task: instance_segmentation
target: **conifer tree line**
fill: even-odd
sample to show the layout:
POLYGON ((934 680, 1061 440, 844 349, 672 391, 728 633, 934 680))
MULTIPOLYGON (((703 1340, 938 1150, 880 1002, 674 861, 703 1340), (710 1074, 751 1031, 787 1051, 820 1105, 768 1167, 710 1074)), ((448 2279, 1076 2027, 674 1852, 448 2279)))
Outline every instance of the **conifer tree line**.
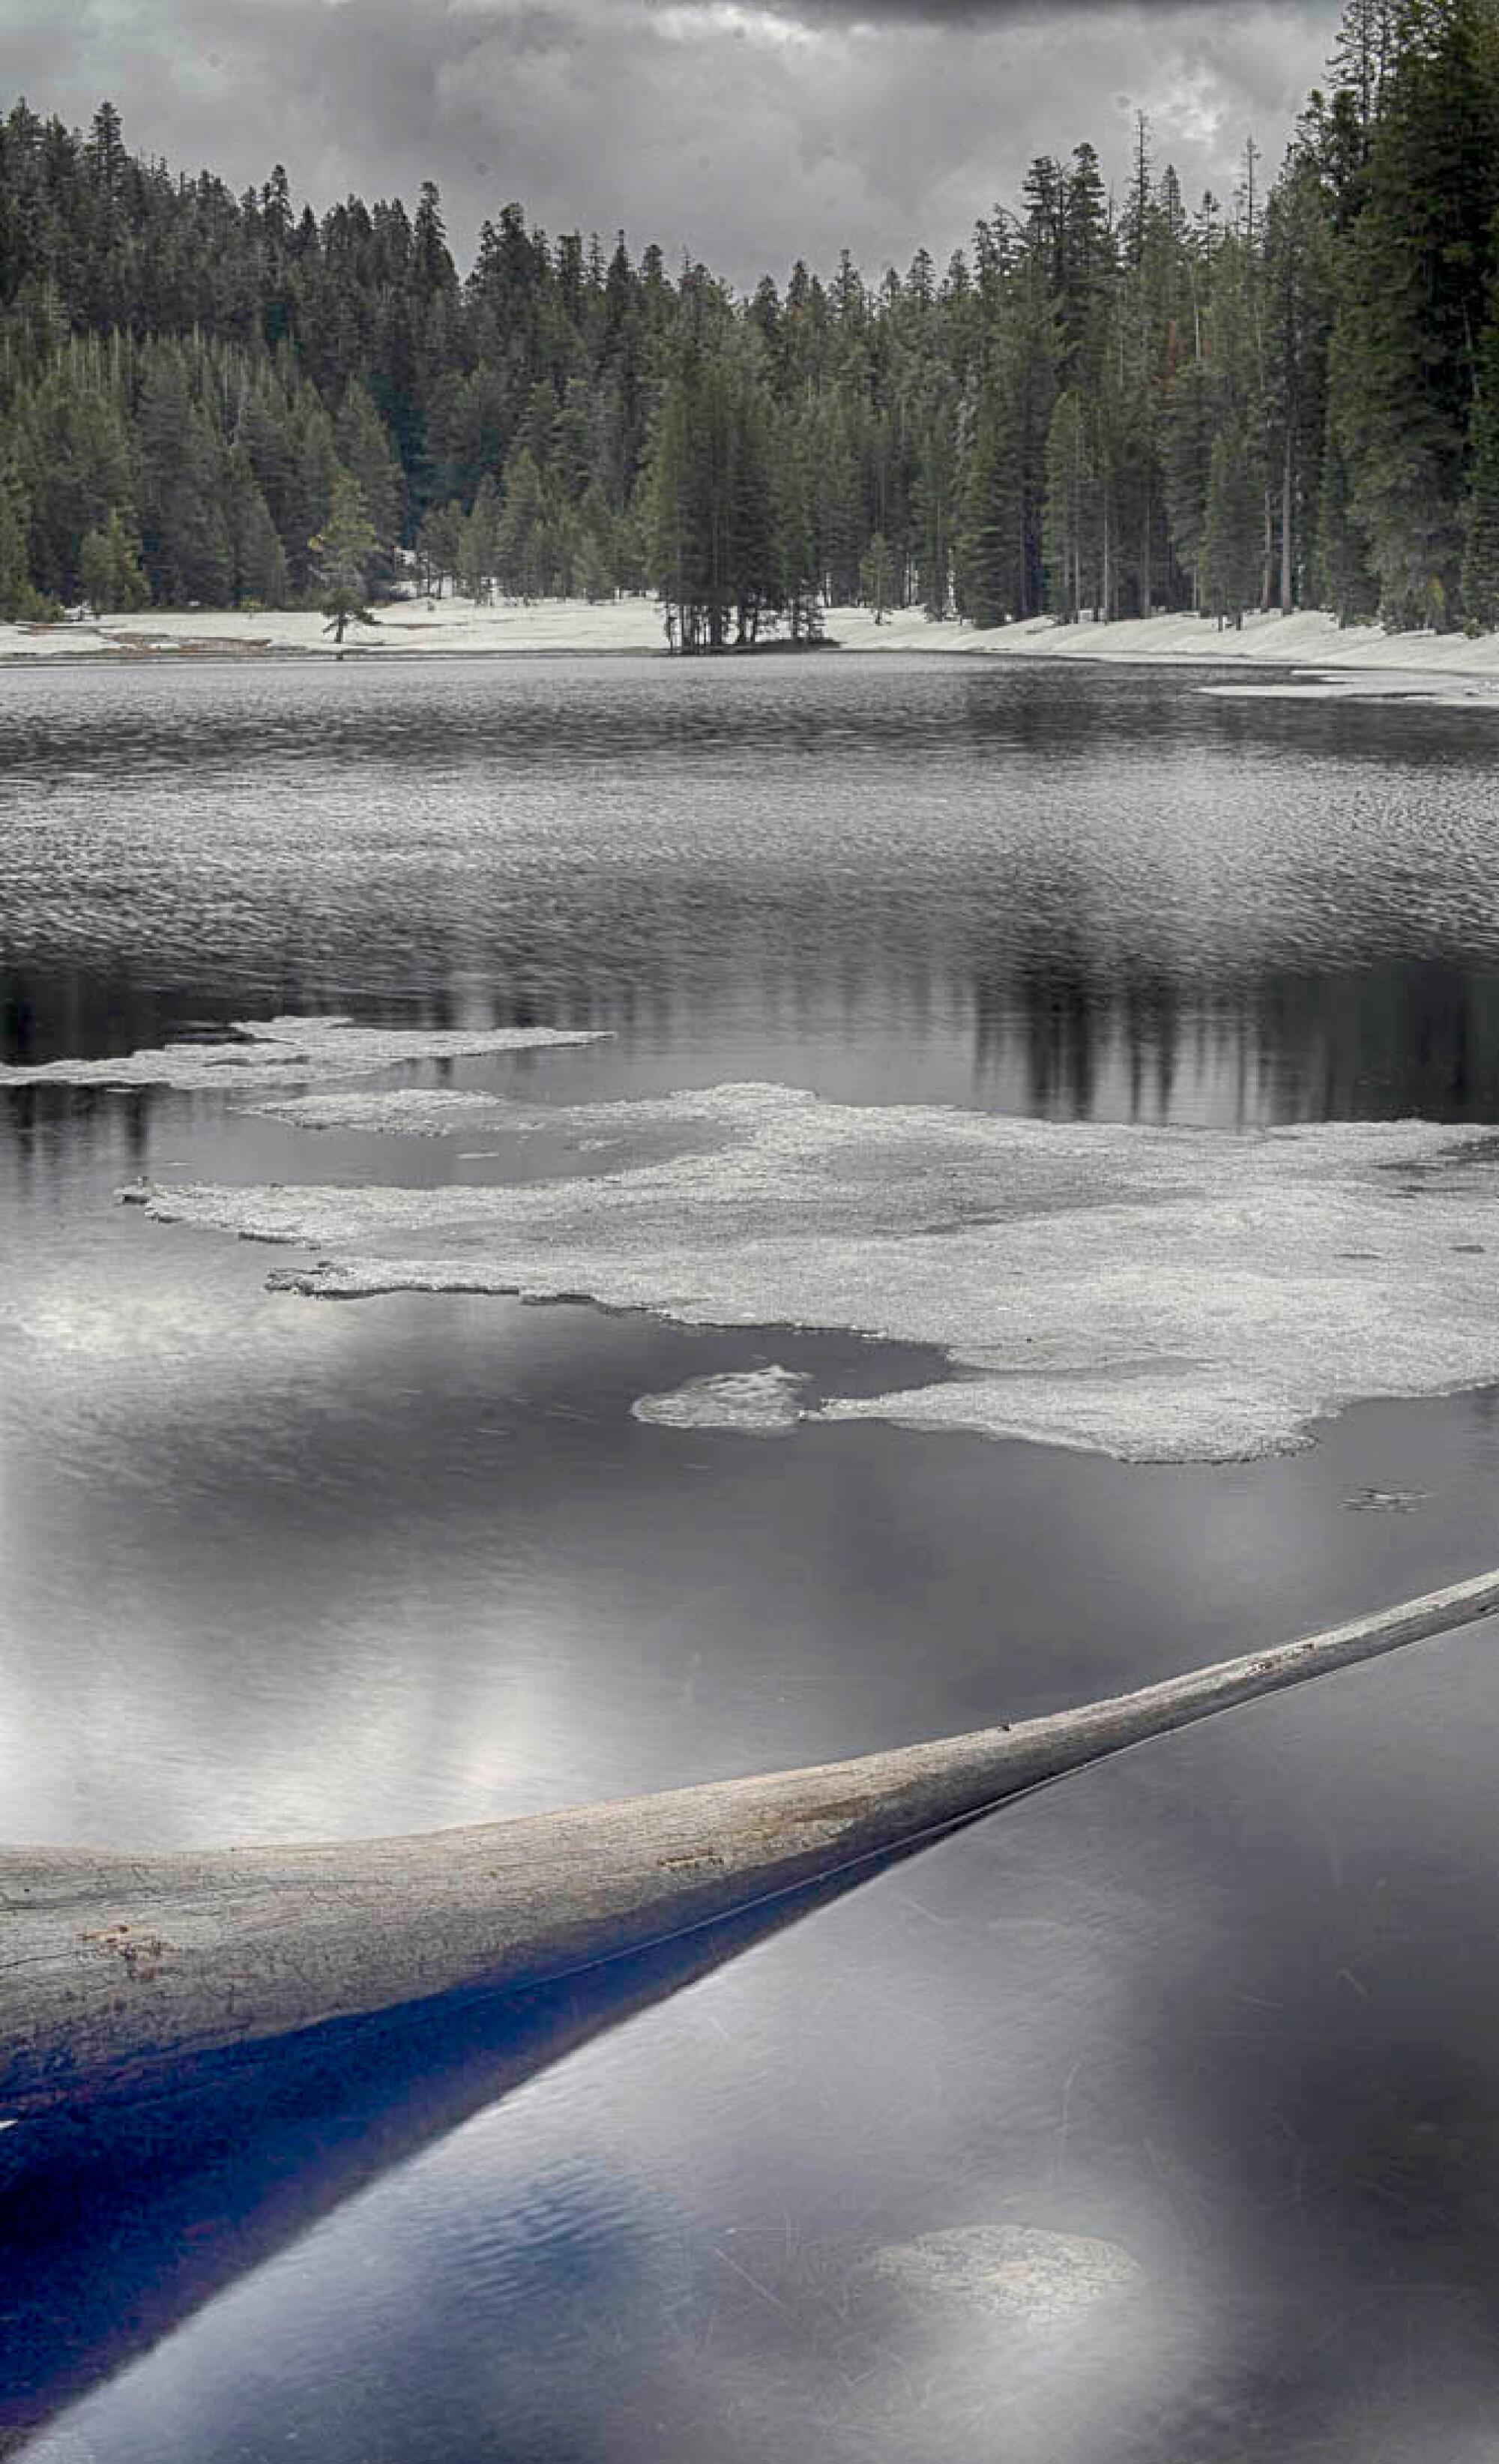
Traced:
POLYGON ((1111 197, 1092 147, 1033 161, 1015 204, 996 209, 940 272, 925 253, 871 285, 846 253, 827 279, 803 265, 741 297, 700 265, 532 228, 517 205, 483 226, 473 269, 459 276, 431 184, 417 201, 297 210, 284 169, 246 195, 132 154, 108 102, 81 135, 18 102, 0 122, 0 615, 41 618, 62 607, 327 605, 341 631, 411 558, 424 587, 525 599, 653 590, 682 649, 818 639, 828 605, 910 606, 988 627, 1047 612, 1062 622, 1188 609, 1236 625, 1246 610, 1314 606, 1392 626, 1499 627, 1499 0, 1348 0, 1324 91, 1312 94, 1272 179, 1250 143, 1233 200, 1187 203, 1141 121, 1123 197, 1111 197))

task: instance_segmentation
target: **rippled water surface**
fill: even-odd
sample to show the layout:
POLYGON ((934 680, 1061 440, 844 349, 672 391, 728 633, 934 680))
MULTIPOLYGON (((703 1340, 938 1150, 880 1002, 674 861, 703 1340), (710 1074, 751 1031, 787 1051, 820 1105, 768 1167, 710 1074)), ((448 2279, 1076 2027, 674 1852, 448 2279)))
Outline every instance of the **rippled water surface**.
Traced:
MULTIPOLYGON (((926 1854, 692 1979, 669 1959, 551 1997, 459 2045, 374 2068, 339 2120, 225 2115, 218 2144, 76 2191, 11 2196, 0 2280, 0 2414, 51 2464, 251 2464, 301 2448, 338 2464, 1480 2464, 1499 2420, 1499 2059, 1491 2031, 1499 1727, 1493 1629, 1485 1627, 1120 1758, 926 1854)), ((1494 1397, 1357 1406, 1303 1456, 1180 1470, 850 1421, 768 1438, 634 1418, 637 1398, 777 1367, 841 1396, 921 1382, 931 1359, 837 1333, 724 1331, 447 1292, 320 1304, 264 1288, 273 1254, 111 1204, 126 1180, 461 1182, 612 1170, 635 1156, 546 1133, 401 1137, 258 1117, 230 1094, 39 1087, 0 1094, 0 1799, 9 1838, 149 1844, 416 1829, 863 1749, 1079 1701, 1473 1572, 1499 1559, 1494 1397)), ((754 1079, 843 1098, 1223 1128, 1344 1117, 1499 1122, 1499 719, 1486 712, 1211 697, 1196 676, 831 657, 716 667, 636 660, 6 671, 0 678, 0 1056, 13 1063, 116 1054, 286 1011, 344 1012, 370 1025, 599 1028, 599 1044, 387 1071, 378 1085, 518 1094, 538 1110, 754 1079)))

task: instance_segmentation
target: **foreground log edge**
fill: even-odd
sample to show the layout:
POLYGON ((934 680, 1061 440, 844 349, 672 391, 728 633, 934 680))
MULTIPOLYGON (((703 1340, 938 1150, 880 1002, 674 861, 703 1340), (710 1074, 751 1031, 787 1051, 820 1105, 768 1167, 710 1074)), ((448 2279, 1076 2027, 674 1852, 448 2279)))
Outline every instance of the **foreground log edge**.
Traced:
POLYGON ((1297 1641, 1229 1661, 1073 1711, 832 1764, 479 1826, 381 1839, 144 1855, 56 1849, 0 1849, 0 2115, 12 2120, 155 2089, 185 2060, 473 1990, 514 1991, 647 1947, 947 1831, 1071 1771, 1218 1712, 1499 1612, 1497 1571, 1297 1641))

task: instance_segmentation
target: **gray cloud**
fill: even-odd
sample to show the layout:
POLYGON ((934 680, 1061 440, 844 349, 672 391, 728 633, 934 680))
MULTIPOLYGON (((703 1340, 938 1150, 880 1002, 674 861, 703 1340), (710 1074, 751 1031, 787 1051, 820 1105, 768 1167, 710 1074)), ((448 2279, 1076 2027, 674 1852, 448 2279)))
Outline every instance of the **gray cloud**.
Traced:
MULTIPOLYGON (((1118 0, 759 0, 761 11, 810 25, 829 22, 846 26, 865 24, 874 27, 992 29, 1022 23, 1041 23, 1061 13, 1082 13, 1099 17, 1119 14, 1118 0)), ((1203 0, 1156 0, 1152 14, 1191 13, 1201 18, 1208 13, 1203 0)), ((1271 0, 1289 13, 1303 13, 1302 0, 1271 0)), ((738 0, 709 0, 709 4, 733 11, 738 0)))
POLYGON ((121 106, 130 142, 189 169, 207 163, 242 187, 284 161, 297 189, 320 209, 344 192, 411 195, 424 176, 440 182, 456 252, 466 258, 482 216, 516 197, 548 229, 628 230, 636 247, 654 237, 672 257, 686 248, 742 284, 801 255, 826 265, 845 244, 872 273, 926 245, 939 257, 966 239, 976 215, 1013 194, 1034 152, 1065 153, 1086 136, 1122 178, 1136 107, 1151 115, 1157 161, 1175 160, 1188 195, 1232 187, 1235 160, 1250 131, 1272 162, 1332 42, 1336 9, 1296 0, 1249 0, 1233 11, 1205 0, 1069 0, 1039 10, 1031 0, 462 0, 414 9, 408 0, 84 0, 64 13, 50 0, 5 0, 7 85, 78 121, 107 94, 121 106))

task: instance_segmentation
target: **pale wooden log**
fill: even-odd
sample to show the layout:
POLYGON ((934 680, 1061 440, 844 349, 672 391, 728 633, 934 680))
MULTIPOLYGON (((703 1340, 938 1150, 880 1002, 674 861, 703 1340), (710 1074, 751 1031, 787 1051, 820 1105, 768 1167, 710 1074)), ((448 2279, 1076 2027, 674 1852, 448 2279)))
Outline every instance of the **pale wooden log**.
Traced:
POLYGON ((0 2115, 24 2116, 159 2085, 183 2059, 474 1989, 513 1991, 645 1947, 950 1829, 1081 1767, 1223 1710, 1499 1612, 1499 1573, 1491 1573, 1310 1638, 1211 1666, 1080 1710, 832 1764, 493 1824, 372 1840, 147 1855, 50 1849, 0 1851, 0 2115))
POLYGON ((165 2093, 112 2098, 35 2116, 0 2134, 0 2455, 95 2384, 159 2342, 250 2270, 257 2268, 383 2175, 624 2020, 650 2009, 861 1882, 871 1867, 863 1866, 632 1954, 514 1994, 464 1994, 295 2034, 177 2065, 165 2093))

